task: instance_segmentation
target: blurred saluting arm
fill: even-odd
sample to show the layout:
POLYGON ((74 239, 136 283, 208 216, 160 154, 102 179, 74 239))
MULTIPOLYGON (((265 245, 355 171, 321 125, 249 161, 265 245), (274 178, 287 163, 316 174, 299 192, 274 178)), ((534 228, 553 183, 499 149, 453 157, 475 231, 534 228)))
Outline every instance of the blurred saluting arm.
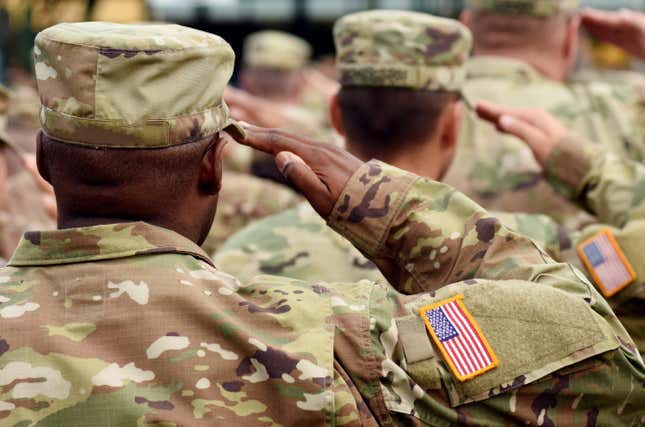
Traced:
POLYGON ((632 160, 621 158, 596 145, 592 145, 570 134, 565 127, 547 112, 540 110, 522 110, 505 108, 481 101, 477 106, 477 111, 480 117, 496 125, 499 131, 515 135, 525 142, 533 152, 534 156, 543 169, 548 180, 555 189, 566 197, 579 203, 598 218, 599 222, 621 228, 631 221, 645 219, 645 165, 632 160))

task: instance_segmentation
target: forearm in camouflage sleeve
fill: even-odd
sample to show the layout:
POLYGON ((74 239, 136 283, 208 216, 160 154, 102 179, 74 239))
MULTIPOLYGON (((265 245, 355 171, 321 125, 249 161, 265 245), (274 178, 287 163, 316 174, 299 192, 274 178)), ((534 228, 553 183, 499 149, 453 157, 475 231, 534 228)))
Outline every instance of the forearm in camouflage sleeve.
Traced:
POLYGON ((509 230, 477 204, 450 186, 413 175, 381 162, 370 161, 355 173, 346 186, 328 220, 329 225, 349 239, 360 250, 376 263, 393 286, 403 293, 412 293, 433 290, 450 283, 476 278, 499 279, 520 279, 555 284, 580 280, 569 265, 554 262, 528 238, 509 230))
POLYGON ((597 217, 600 222, 620 227, 633 220, 645 218, 645 165, 631 160, 624 159, 597 147, 591 147, 583 141, 569 136, 559 143, 547 160, 545 171, 548 180, 555 189, 567 197, 578 202, 597 217))

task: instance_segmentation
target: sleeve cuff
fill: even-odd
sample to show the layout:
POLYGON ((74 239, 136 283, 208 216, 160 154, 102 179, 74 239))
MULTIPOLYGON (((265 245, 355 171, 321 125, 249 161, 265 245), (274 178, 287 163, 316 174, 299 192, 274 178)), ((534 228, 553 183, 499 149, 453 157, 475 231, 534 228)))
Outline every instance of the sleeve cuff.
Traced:
POLYGON ((327 220, 328 225, 351 241, 360 251, 369 256, 378 255, 389 233, 392 221, 400 209, 411 186, 419 177, 382 162, 371 160, 356 171, 347 183, 327 220))
POLYGON ((589 173, 592 167, 591 158, 588 152, 589 149, 588 144, 585 140, 571 136, 567 136, 560 142, 557 145, 546 161, 545 166, 545 174, 546 178, 552 187, 561 194, 571 200, 575 200, 579 198, 580 193, 583 189, 585 184, 585 179, 589 173))

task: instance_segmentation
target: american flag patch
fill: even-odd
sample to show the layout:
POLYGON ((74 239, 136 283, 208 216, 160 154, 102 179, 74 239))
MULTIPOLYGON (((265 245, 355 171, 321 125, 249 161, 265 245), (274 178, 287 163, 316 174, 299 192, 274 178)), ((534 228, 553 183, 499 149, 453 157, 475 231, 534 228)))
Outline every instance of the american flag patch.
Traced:
POLYGON ((460 294, 449 299, 421 308, 419 312, 425 323, 433 339, 456 378, 460 381, 471 379, 498 366, 498 361, 482 332, 462 302, 464 296, 460 294))
POLYGON ((578 253, 596 283, 605 297, 610 297, 618 292, 633 282, 636 278, 635 271, 625 256, 617 242, 609 229, 604 229, 585 241, 578 245, 578 253))

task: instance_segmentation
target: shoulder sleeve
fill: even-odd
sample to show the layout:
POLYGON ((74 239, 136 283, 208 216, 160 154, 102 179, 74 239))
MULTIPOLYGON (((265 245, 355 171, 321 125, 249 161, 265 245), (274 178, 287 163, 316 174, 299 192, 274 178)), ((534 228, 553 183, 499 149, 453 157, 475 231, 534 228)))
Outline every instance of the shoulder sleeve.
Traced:
POLYGON ((413 175, 378 161, 371 161, 365 165, 351 178, 328 219, 329 225, 347 238, 374 262, 389 280, 400 292, 411 293, 435 290, 449 283, 476 278, 499 279, 518 279, 553 284, 580 281, 579 276, 569 265, 556 263, 530 239, 506 228, 494 217, 467 197, 450 186, 413 175))
POLYGON ((592 148, 582 140, 569 138, 560 142, 547 161, 545 172, 550 183, 558 191, 570 199, 578 201, 585 209, 596 215, 599 221, 620 228, 630 221, 645 218, 645 164, 625 159, 597 147, 592 148))

